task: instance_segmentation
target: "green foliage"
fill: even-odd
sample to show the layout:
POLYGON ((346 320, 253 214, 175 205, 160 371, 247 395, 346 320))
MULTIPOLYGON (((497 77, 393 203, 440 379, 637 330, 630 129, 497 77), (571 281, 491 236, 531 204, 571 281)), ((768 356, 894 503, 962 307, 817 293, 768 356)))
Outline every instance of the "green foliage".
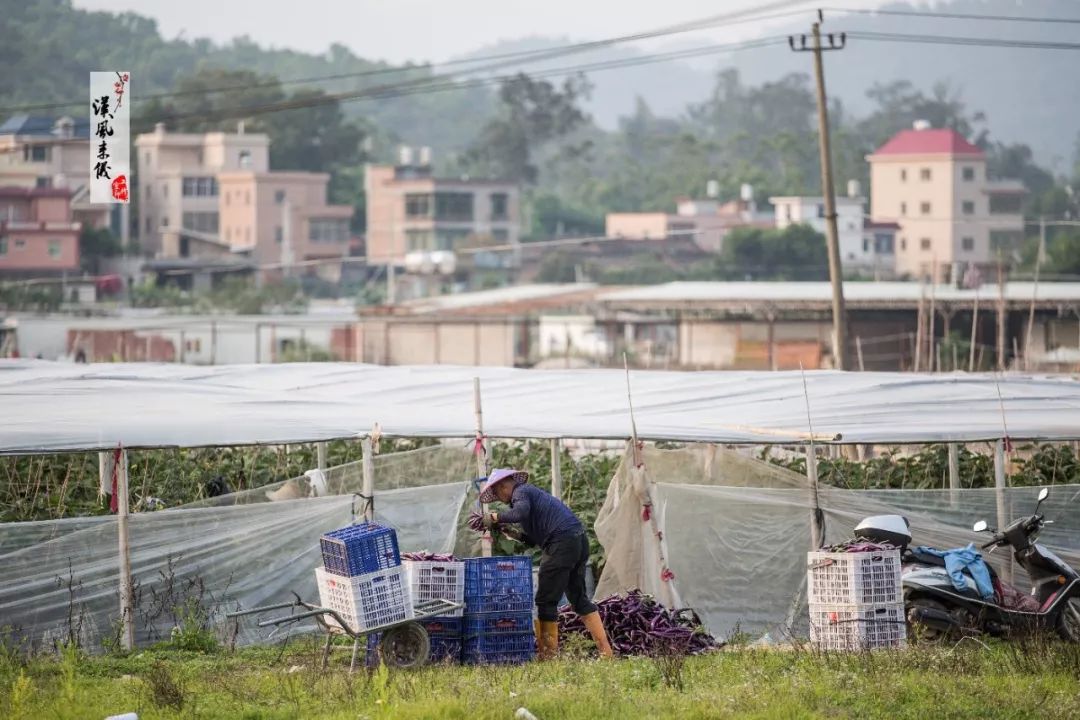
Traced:
POLYGON ((543 283, 570 283, 576 280, 578 263, 573 254, 556 251, 545 256, 540 265, 537 275, 537 281, 543 283))
POLYGON ((59 285, 31 285, 18 283, 0 284, 0 310, 40 312, 46 313, 58 311, 63 303, 62 293, 59 285))
POLYGON ((116 257, 123 254, 123 248, 119 238, 115 237, 108 228, 93 228, 85 225, 81 231, 79 240, 80 260, 82 268, 86 273, 97 274, 101 272, 101 260, 116 257))
POLYGON ((595 211, 564 200, 552 193, 539 193, 531 199, 531 217, 532 225, 528 232, 532 238, 539 239, 558 237, 586 237, 602 235, 604 231, 604 217, 595 211))
POLYGON ((332 353, 324 348, 314 345, 306 341, 300 341, 293 344, 289 344, 283 349, 278 358, 278 362, 332 362, 337 359, 332 353))
POLYGON ((736 228, 726 238, 717 266, 718 271, 729 279, 820 280, 828 278, 828 260, 824 236, 805 225, 792 225, 782 230, 753 228, 736 228))
POLYGON ((170 283, 159 285, 149 279, 132 288, 131 301, 134 307, 158 307, 176 309, 187 309, 193 312, 207 313, 215 311, 229 311, 239 314, 253 315, 276 312, 299 313, 306 309, 307 300, 301 289, 299 281, 293 280, 268 282, 259 287, 251 278, 230 277, 224 280, 210 292, 197 294, 185 291, 170 283))

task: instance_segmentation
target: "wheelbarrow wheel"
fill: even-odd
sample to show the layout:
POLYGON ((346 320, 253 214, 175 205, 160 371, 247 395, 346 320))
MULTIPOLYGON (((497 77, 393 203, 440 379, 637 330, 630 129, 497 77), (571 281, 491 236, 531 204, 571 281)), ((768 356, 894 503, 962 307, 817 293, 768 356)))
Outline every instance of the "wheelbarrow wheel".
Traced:
POLYGON ((389 667, 400 668, 419 667, 427 663, 430 651, 430 639, 425 628, 418 623, 414 622, 392 628, 384 632, 379 645, 379 652, 383 663, 389 667))

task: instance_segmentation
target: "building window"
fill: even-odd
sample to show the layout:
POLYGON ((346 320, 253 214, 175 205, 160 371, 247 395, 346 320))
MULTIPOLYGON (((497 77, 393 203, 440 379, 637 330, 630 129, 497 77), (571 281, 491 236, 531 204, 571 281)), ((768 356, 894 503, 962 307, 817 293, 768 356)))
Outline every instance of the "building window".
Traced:
POLYGON ((975 169, 972 167, 964 167, 962 170, 962 179, 965 181, 973 181, 975 178, 975 169))
POLYGON ((23 239, 16 239, 14 243, 14 248, 16 251, 25 249, 26 245, 26 241, 23 239))
POLYGON ((6 238, 0 237, 0 256, 6 255, 8 252, 8 239, 6 238))
POLYGON ((186 197, 217 197, 219 189, 216 178, 212 177, 184 177, 182 181, 182 194, 186 197))
POLYGON ((975 212, 975 203, 972 201, 962 201, 962 210, 963 214, 968 215, 973 215, 975 212))
POLYGON ((824 204, 818 204, 816 208, 817 216, 819 218, 825 218, 825 208, 824 204))
POLYGON ((24 161, 29 162, 48 162, 48 147, 44 145, 29 145, 24 147, 24 161))
POLYGON ((1022 213, 1023 196, 1018 194, 992 194, 989 200, 989 211, 991 215, 1004 214, 1017 215, 1022 213))
POLYGON ((494 229, 492 232, 492 238, 495 243, 500 244, 507 244, 509 241, 509 234, 507 230, 503 229, 494 229))
POLYGON ((349 237, 348 220, 332 218, 313 218, 309 220, 308 233, 309 240, 314 243, 343 243, 348 241, 349 237))
POLYGON ((275 243, 279 244, 283 243, 283 229, 280 225, 275 228, 275 243))
POLYGON ((405 213, 407 218, 426 218, 431 217, 431 194, 406 194, 405 199, 405 213))
POLYGON ((922 168, 920 171, 920 179, 924 181, 930 181, 932 176, 930 168, 922 168))
POLYGON ((905 169, 901 169, 900 172, 900 178, 902 182, 906 182, 907 180, 907 170, 905 169))
POLYGON ((921 249, 924 251, 929 251, 931 248, 931 238, 922 238, 920 242, 921 249))
POLYGON ((248 150, 241 150, 238 157, 239 167, 245 169, 249 169, 252 165, 252 161, 251 152, 248 150))
POLYGON ((875 253, 883 255, 890 255, 894 254, 894 238, 891 234, 884 233, 874 235, 875 253))
POLYGON ((46 176, 42 177, 36 177, 36 188, 48 188, 52 187, 52 178, 46 176))
POLYGON ((48 240, 48 256, 53 259, 58 259, 61 254, 61 244, 60 240, 48 240))
POLYGON ((473 193, 442 192, 435 194, 435 219, 439 220, 460 221, 473 221, 473 193))
POLYGON ((219 212, 184 212, 182 218, 182 227, 187 230, 210 234, 217 234, 219 230, 219 212))
POLYGON ((408 252, 424 251, 433 249, 433 233, 429 230, 406 230, 406 243, 408 252))
POLYGON ((920 210, 922 215, 929 215, 931 212, 931 204, 928 202, 923 202, 920 206, 920 210))
POLYGON ((493 193, 491 196, 491 219, 495 221, 508 220, 508 195, 505 193, 493 193))
POLYGON ((865 253, 869 253, 870 249, 870 242, 868 238, 863 238, 863 252, 865 253))
POLYGON ((169 220, 168 216, 164 216, 161 221, 161 225, 164 229, 169 227, 169 220))
POLYGON ((784 210, 785 220, 790 222, 792 219, 792 204, 784 204, 784 210))
POLYGON ((900 247, 901 251, 906 251, 907 247, 907 245, 906 238, 901 238, 900 241, 900 247))
POLYGON ((962 249, 965 251, 970 252, 974 250, 975 246, 975 241, 973 237, 963 237, 962 240, 962 249))
POLYGON ((472 234, 470 230, 464 229, 449 229, 436 231, 435 242, 435 249, 449 251, 453 251, 463 246, 472 234))
POLYGON ((279 205, 283 204, 286 198, 286 194, 284 190, 276 190, 274 198, 275 204, 279 205))
POLYGON ((902 216, 906 216, 907 212, 907 203, 905 202, 901 202, 900 207, 900 215, 902 216))

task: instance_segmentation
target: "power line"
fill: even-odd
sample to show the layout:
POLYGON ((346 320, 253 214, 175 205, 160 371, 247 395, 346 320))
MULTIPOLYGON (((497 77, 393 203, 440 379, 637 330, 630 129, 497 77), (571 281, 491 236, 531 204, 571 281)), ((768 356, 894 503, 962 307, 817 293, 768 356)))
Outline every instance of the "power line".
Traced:
POLYGON ((913 11, 901 10, 825 7, 823 11, 852 14, 879 16, 919 17, 937 19, 957 19, 983 21, 998 21, 1028 23, 1049 23, 1080 24, 1080 18, 1064 18, 1060 17, 1040 18, 1028 16, 1019 16, 988 14, 973 14, 950 12, 913 11))
POLYGON ((1033 41, 976 37, 964 37, 950 36, 853 31, 847 33, 848 38, 873 41, 960 46, 981 47, 1001 47, 1019 49, 1080 50, 1080 43, 1045 41, 1033 41))
MULTIPOLYGON (((166 92, 137 97, 136 103, 150 100, 237 91, 263 87, 271 87, 412 72, 431 68, 474 64, 492 61, 513 61, 498 63, 503 67, 524 62, 531 63, 604 48, 623 43, 650 39, 675 34, 788 17, 800 14, 806 10, 789 10, 768 14, 760 14, 770 10, 806 5, 810 0, 785 0, 769 3, 760 8, 731 12, 631 34, 540 49, 516 51, 421 65, 374 69, 345 73, 228 86, 198 90, 166 92)), ((11 113, 85 106, 85 101, 29 105, 0 109, 0 113, 11 113)), ((459 73, 481 72, 489 68, 466 68, 459 73)))

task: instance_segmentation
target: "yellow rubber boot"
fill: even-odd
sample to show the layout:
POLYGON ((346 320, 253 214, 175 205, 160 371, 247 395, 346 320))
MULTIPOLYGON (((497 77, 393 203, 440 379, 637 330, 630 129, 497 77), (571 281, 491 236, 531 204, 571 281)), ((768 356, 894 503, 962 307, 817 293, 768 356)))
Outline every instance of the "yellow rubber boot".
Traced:
POLYGON ((557 622, 549 621, 539 621, 540 631, 538 639, 539 656, 541 660, 553 659, 558 654, 558 626, 557 622))
POLYGON ((610 644, 603 624, 598 612, 595 611, 587 615, 582 616, 581 618, 586 628, 589 632, 598 649, 599 653, 602 658, 609 658, 613 657, 613 651, 610 644))

